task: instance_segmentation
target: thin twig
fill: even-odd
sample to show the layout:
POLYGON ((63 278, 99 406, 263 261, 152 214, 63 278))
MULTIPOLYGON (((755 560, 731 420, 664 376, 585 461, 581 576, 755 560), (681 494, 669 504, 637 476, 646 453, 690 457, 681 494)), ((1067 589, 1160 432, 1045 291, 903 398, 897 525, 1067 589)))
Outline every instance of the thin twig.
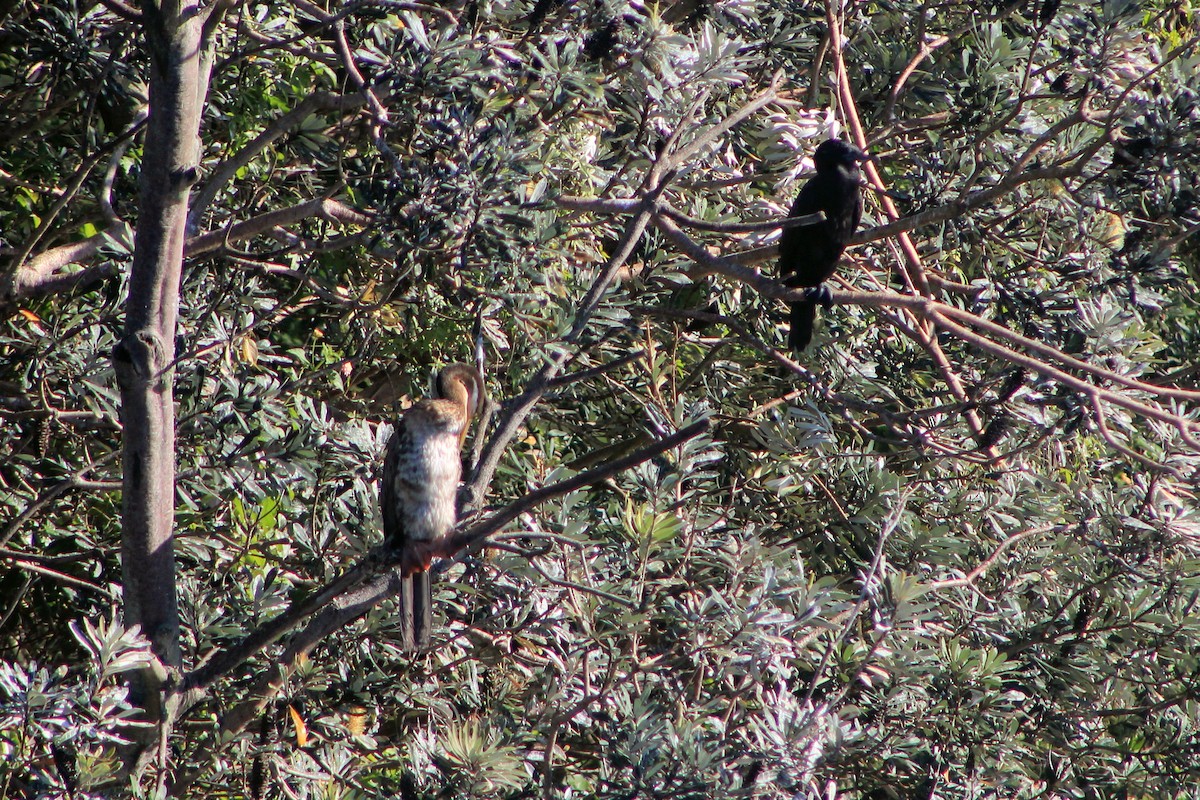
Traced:
POLYGON ((1012 535, 1000 542, 995 548, 992 553, 968 573, 961 578, 947 579, 930 582, 927 587, 929 591, 938 591, 943 589, 963 587, 972 587, 995 563, 1004 552, 1014 545, 1027 538, 1054 530, 1057 526, 1049 525, 1026 530, 1012 535))
MULTIPOLYGON (((97 488, 94 483, 86 480, 85 476, 116 459, 121 451, 113 451, 94 460, 88 465, 77 470, 68 477, 52 487, 39 497, 6 525, 0 536, 0 546, 6 545, 22 525, 63 494, 75 489, 86 488, 97 488)), ((102 489, 120 488, 120 483, 103 482, 102 489)))

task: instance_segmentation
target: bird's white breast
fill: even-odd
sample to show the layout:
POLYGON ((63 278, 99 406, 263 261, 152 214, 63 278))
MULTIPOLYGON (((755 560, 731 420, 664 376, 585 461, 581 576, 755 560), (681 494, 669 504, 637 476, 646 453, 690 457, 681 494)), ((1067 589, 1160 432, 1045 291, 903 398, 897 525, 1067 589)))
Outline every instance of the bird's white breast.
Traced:
POLYGON ((429 540, 448 534, 454 527, 456 520, 456 494, 461 475, 461 465, 458 436, 453 433, 443 430, 427 435, 414 437, 413 446, 401 470, 403 502, 406 532, 409 538, 416 540, 429 540))

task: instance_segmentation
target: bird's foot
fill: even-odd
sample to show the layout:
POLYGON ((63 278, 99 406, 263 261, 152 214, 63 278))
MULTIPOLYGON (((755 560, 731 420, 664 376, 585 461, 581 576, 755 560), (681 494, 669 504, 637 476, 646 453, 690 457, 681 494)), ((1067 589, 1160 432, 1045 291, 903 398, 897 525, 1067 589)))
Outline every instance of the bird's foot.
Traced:
POLYGON ((832 307, 833 303, 833 298, 830 290, 824 283, 817 286, 809 288, 805 293, 805 300, 817 303, 826 308, 832 307))

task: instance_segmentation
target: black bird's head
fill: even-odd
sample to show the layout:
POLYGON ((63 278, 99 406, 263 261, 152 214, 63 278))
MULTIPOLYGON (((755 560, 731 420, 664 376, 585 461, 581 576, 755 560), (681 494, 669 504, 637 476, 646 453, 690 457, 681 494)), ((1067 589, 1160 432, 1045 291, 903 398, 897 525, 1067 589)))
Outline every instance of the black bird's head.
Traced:
POLYGON ((814 154, 814 163, 818 173, 832 173, 840 168, 850 172, 856 171, 859 163, 871 159, 870 155, 854 146, 839 139, 830 139, 821 143, 817 148, 814 154))

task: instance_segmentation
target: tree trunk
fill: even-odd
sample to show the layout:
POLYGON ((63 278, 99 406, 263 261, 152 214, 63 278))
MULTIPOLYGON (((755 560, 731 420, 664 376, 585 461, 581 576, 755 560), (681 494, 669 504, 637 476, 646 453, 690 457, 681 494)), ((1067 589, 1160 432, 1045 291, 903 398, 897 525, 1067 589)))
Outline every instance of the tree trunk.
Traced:
MULTIPOLYGON (((141 13, 150 56, 149 111, 139 183, 140 202, 123 337, 112 351, 120 391, 123 436, 122 558, 125 623, 141 626, 162 666, 144 671, 132 679, 133 699, 160 728, 152 737, 165 744, 171 711, 161 705, 163 679, 181 666, 173 545, 174 479, 174 444, 173 367, 178 303, 188 197, 197 174, 199 121, 209 73, 204 44, 205 13, 194 0, 145 0, 141 13)), ((143 741, 139 758, 144 763, 150 741, 143 741)))

